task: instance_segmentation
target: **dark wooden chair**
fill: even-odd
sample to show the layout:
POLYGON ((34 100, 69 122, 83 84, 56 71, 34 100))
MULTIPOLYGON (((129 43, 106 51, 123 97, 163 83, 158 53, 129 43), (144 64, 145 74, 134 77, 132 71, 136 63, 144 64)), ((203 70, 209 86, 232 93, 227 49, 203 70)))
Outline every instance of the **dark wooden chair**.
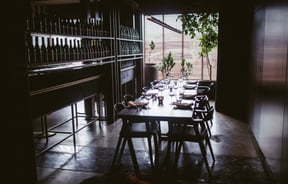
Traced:
POLYGON ((128 102, 130 101, 134 101, 135 99, 135 97, 131 94, 125 94, 123 97, 123 101, 126 107, 127 105, 128 107, 128 102))
MULTIPOLYGON (((121 161, 126 143, 128 141, 128 145, 132 159, 133 164, 135 171, 135 173, 139 175, 140 173, 139 167, 137 161, 136 155, 133 144, 132 139, 137 138, 147 138, 149 155, 150 159, 151 166, 152 168, 154 167, 156 163, 155 163, 158 158, 158 132, 159 128, 157 123, 151 122, 134 122, 128 121, 130 122, 123 122, 119 135, 118 143, 117 144, 115 153, 112 164, 112 168, 115 168, 115 165, 120 163, 119 162, 121 161), (151 139, 153 138, 154 142, 155 155, 155 159, 153 161, 153 152, 152 143, 151 139)), ((126 107, 123 103, 117 103, 114 105, 114 109, 117 114, 119 112, 126 107)))
POLYGON ((199 144, 199 146, 201 153, 203 159, 208 173, 210 178, 212 175, 212 169, 215 162, 215 159, 212 147, 207 130, 205 126, 205 120, 202 118, 191 118, 191 122, 171 122, 169 123, 170 127, 169 126, 168 145, 168 152, 166 153, 169 153, 171 148, 172 143, 174 143, 175 147, 175 167, 177 167, 178 161, 180 155, 181 149, 183 146, 184 142, 197 143, 199 144), (213 162, 211 167, 209 166, 207 150, 206 149, 207 145, 208 145, 213 162))

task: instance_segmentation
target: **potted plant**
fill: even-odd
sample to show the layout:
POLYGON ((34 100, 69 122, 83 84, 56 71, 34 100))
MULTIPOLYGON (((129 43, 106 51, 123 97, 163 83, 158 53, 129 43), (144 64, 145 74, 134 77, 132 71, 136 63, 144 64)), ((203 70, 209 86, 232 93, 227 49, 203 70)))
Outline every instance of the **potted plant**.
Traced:
POLYGON ((149 54, 149 64, 151 59, 151 54, 155 47, 155 43, 152 41, 154 40, 152 40, 149 45, 150 49, 149 54))
POLYGON ((158 65, 158 70, 162 73, 163 79, 165 79, 169 76, 172 69, 175 65, 176 64, 173 57, 172 58, 172 54, 170 51, 167 56, 164 56, 160 63, 158 65))
POLYGON ((181 79, 182 77, 186 77, 187 80, 188 77, 191 73, 193 66, 193 64, 192 63, 187 61, 184 59, 181 61, 180 75, 181 79))
POLYGON ((145 69, 144 67, 145 73, 145 80, 144 82, 147 87, 149 85, 151 81, 157 80, 158 76, 157 65, 155 62, 151 62, 151 54, 152 52, 155 48, 155 44, 152 39, 152 41, 149 44, 150 49, 149 54, 148 63, 145 63, 145 69))

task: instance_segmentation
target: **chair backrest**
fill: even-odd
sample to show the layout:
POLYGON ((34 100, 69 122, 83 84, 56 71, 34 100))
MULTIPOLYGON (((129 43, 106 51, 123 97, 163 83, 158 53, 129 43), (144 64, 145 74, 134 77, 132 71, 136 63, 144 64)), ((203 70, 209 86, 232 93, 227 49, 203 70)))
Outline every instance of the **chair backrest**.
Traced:
POLYGON ((201 109, 208 108, 210 107, 209 100, 208 96, 206 95, 197 95, 193 98, 195 99, 195 103, 196 103, 195 107, 201 109))
POLYGON ((200 95, 207 95, 211 89, 210 87, 206 86, 198 86, 197 89, 197 94, 200 95))
POLYGON ((146 93, 149 89, 150 91, 150 87, 146 86, 145 85, 142 89, 142 91, 146 93))
POLYGON ((129 94, 125 94, 123 97, 124 102, 127 107, 129 101, 134 101, 135 99, 133 95, 129 94))
POLYGON ((117 103, 115 104, 114 105, 114 111, 117 113, 121 111, 121 110, 125 108, 125 105, 122 103, 117 103))
POLYGON ((151 87, 153 87, 159 83, 161 81, 157 80, 155 80, 151 82, 150 81, 151 87))
POLYGON ((189 81, 186 83, 191 84, 198 85, 199 81, 197 80, 193 81, 189 81))
POLYGON ((206 121, 209 121, 213 119, 214 111, 214 107, 211 106, 207 111, 207 112, 204 113, 204 117, 202 118, 206 121))
POLYGON ((213 82, 212 81, 208 87, 210 87, 210 89, 216 84, 213 82))

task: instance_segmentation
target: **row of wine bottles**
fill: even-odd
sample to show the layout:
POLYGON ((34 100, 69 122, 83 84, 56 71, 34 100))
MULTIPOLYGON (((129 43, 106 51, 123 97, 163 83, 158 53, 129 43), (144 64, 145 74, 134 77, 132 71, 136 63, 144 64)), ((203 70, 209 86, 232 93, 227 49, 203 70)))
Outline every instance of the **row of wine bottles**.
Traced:
POLYGON ((131 42, 121 41, 120 44, 119 54, 121 55, 136 54, 141 53, 140 47, 138 42, 131 42))
POLYGON ((131 39, 138 40, 140 39, 140 35, 138 30, 127 26, 121 25, 120 26, 120 37, 122 38, 131 39))
POLYGON ((26 46, 26 58, 27 62, 30 66, 47 64, 60 63, 68 61, 79 60, 91 59, 100 58, 111 56, 111 53, 109 40, 93 39, 80 39, 74 38, 54 37, 46 37, 34 36, 31 38, 27 38, 25 42, 26 46))
POLYGON ((110 36, 109 29, 106 25, 105 27, 102 19, 90 18, 86 21, 82 20, 79 18, 62 18, 55 15, 54 16, 50 16, 46 14, 40 13, 38 14, 32 14, 32 16, 26 20, 26 31, 31 32, 36 32, 53 34, 72 35, 76 35, 102 37, 108 37, 110 36))

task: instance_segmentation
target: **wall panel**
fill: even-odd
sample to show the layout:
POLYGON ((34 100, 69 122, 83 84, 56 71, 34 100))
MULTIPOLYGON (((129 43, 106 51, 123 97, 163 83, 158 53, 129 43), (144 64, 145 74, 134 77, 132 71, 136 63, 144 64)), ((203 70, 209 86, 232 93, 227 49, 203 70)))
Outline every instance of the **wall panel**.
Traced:
POLYGON ((287 70, 288 38, 288 31, 287 27, 288 23, 288 6, 283 4, 266 4, 256 11, 254 21, 255 35, 254 33, 253 64, 251 75, 253 83, 252 88, 256 90, 251 93, 253 103, 250 115, 250 125, 253 133, 268 165, 273 177, 277 182, 284 183, 287 178, 284 173, 287 173, 287 118, 287 70))

